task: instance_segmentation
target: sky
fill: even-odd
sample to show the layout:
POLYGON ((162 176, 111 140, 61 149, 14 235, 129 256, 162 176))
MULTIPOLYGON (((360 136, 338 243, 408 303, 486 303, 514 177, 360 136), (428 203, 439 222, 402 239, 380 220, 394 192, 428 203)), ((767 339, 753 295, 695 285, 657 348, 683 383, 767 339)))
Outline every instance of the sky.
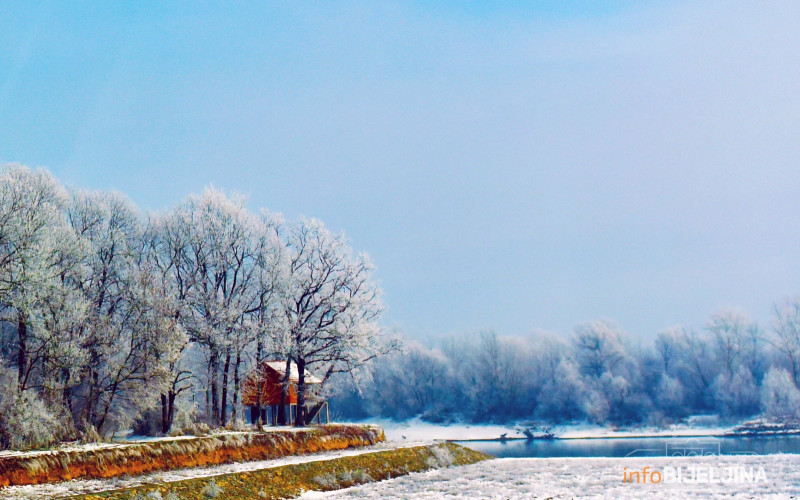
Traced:
POLYGON ((144 210, 162 211, 210 185, 247 196, 250 208, 265 207, 294 221, 301 215, 320 219, 374 259, 388 309, 382 322, 420 340, 488 329, 513 336, 545 330, 567 337, 578 323, 609 318, 634 337, 648 338, 675 324, 702 329, 711 314, 726 308, 741 308, 767 329, 774 302, 800 293, 800 3, 789 1, 708 1, 374 2, 0 2, 0 161, 45 167, 68 186, 122 191, 144 210))

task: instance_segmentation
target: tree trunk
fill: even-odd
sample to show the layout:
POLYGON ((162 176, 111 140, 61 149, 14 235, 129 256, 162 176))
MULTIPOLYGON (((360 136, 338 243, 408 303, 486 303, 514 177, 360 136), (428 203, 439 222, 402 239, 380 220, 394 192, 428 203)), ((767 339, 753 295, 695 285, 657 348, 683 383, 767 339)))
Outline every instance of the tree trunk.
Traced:
POLYGON ((262 373, 261 368, 263 348, 263 344, 260 337, 257 344, 256 362, 255 366, 256 380, 257 387, 256 388, 256 409, 257 419, 254 423, 258 425, 259 429, 263 424, 261 416, 262 412, 262 373))
POLYGON ((89 377, 90 382, 89 386, 88 395, 86 399, 84 415, 85 425, 91 425, 96 427, 94 422, 95 418, 96 403, 99 396, 99 375, 96 369, 99 365, 99 361, 100 357, 95 348, 92 348, 90 353, 89 370, 89 377))
POLYGON ((224 428, 228 422, 227 418, 228 394, 228 386, 229 372, 231 357, 229 350, 226 354, 223 371, 222 390, 221 413, 221 424, 224 428))
POLYGON ((161 433, 165 435, 169 432, 168 423, 168 399, 167 394, 161 393, 160 397, 161 401, 161 433))
POLYGON ((168 394, 168 410, 167 414, 168 418, 167 424, 167 434, 171 429, 173 424, 175 413, 175 400, 177 395, 174 390, 170 390, 168 394))
POLYGON ((306 387, 304 374, 305 370, 305 361, 303 357, 298 357, 297 361, 298 374, 296 414, 295 427, 305 427, 305 391, 306 387))
POLYGON ((167 435, 171 430, 175 412, 175 404, 176 395, 174 389, 170 389, 167 394, 161 393, 161 430, 162 434, 167 435))
POLYGON ((220 424, 219 399, 218 372, 219 362, 219 355, 216 348, 212 348, 210 363, 210 374, 211 396, 211 400, 212 424, 216 426, 220 424))
POLYGON ((17 358, 18 370, 18 388, 21 393, 24 389, 25 375, 28 363, 27 354, 27 340, 28 342, 27 326, 24 315, 20 314, 18 322, 18 354, 17 358))
POLYGON ((241 362, 241 354, 237 352, 236 360, 234 366, 234 388, 232 410, 232 422, 236 425, 237 413, 237 407, 239 399, 240 391, 240 385, 239 373, 241 362))
POLYGON ((286 410, 288 395, 288 391, 291 363, 291 357, 287 357, 284 376, 281 388, 281 392, 278 416, 278 425, 284 426, 287 425, 286 410))

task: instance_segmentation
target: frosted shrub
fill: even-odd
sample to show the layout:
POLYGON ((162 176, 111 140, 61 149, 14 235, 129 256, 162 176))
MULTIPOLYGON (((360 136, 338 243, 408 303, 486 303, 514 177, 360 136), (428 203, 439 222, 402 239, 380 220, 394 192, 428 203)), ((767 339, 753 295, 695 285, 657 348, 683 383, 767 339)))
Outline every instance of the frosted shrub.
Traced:
POLYGON ((184 429, 192 427, 196 424, 199 411, 196 403, 185 399, 186 398, 177 398, 175 405, 175 413, 172 424, 173 429, 184 429))
POLYGON ((53 444, 60 436, 60 424, 58 419, 45 405, 34 391, 30 390, 25 391, 21 394, 16 395, 16 383, 11 387, 4 385, 9 390, 4 394, 0 394, 0 447, 15 449, 31 449, 44 447, 53 444))
POLYGON ((215 498, 222 493, 222 489, 218 486, 214 480, 213 480, 204 487, 202 491, 203 495, 207 498, 215 498))
POLYGON ((90 424, 85 424, 85 430, 82 432, 80 441, 83 443, 97 443, 103 441, 102 437, 94 426, 90 424))
POLYGON ((200 421, 182 429, 182 434, 184 435, 205 436, 211 433, 211 429, 209 425, 200 421))
MULTIPOLYGON (((134 500, 164 500, 164 498, 159 491, 152 491, 150 492, 137 494, 134 498, 134 500)), ((169 500, 169 494, 167 498, 169 500)))
POLYGON ((450 467, 454 462, 454 457, 448 449, 443 447, 432 446, 428 448, 433 456, 426 458, 426 464, 431 468, 443 468, 450 467))
POLYGON ((336 477, 331 473, 326 473, 314 477, 313 481, 323 487, 334 487, 337 483, 336 477))
POLYGON ((751 415, 757 413, 759 404, 759 390, 750 370, 745 367, 741 367, 731 376, 726 373, 719 374, 712 385, 712 391, 718 411, 725 415, 751 415))
POLYGON ((800 417, 800 392, 792 379, 791 375, 785 370, 780 368, 772 367, 768 372, 764 378, 760 393, 760 401, 762 410, 766 416, 777 418, 796 418, 800 417))
POLYGON ((373 478, 367 473, 363 470, 359 469, 352 473, 352 477, 355 482, 361 484, 373 481, 373 478))

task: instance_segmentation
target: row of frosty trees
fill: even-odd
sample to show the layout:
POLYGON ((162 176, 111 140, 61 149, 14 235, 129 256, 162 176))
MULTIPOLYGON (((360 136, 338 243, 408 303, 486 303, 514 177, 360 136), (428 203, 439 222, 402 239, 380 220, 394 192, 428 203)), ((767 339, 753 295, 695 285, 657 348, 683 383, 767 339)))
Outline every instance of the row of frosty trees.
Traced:
POLYGON ((694 415, 717 415, 724 421, 737 421, 756 415, 798 421, 800 414, 800 297, 777 304, 771 326, 762 329, 740 311, 728 310, 713 314, 702 330, 675 327, 659 333, 651 343, 632 339, 611 321, 600 321, 579 325, 568 340, 545 334, 523 338, 498 335, 492 332, 448 338, 433 345, 409 344, 403 354, 381 358, 380 366, 368 366, 369 382, 356 391, 344 391, 338 407, 352 409, 352 417, 375 415, 402 419, 418 416, 431 421, 459 420, 504 423, 524 421, 559 423, 575 421, 623 425, 642 423, 664 425, 694 415))
POLYGON ((74 436, 106 435, 128 427, 146 412, 157 415, 160 432, 169 432, 181 401, 191 392, 202 417, 211 426, 224 426, 241 419, 240 391, 245 370, 267 358, 293 361, 299 369, 298 400, 302 412, 305 392, 304 367, 312 368, 324 378, 357 367, 383 350, 376 321, 381 312, 380 291, 372 278, 373 266, 366 256, 353 254, 341 236, 330 233, 318 220, 304 220, 290 225, 266 211, 256 215, 245 208, 244 200, 228 197, 214 189, 189 197, 168 213, 144 215, 119 193, 67 190, 46 171, 11 165, 0 170, 0 410, 0 447, 40 446, 74 436))

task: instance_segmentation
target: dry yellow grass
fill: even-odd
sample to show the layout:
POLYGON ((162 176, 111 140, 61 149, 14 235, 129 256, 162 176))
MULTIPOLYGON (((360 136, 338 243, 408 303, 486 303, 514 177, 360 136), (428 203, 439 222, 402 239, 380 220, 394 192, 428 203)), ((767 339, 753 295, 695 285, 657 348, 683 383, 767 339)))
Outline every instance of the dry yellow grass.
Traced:
POLYGON ((106 478, 124 475, 135 475, 156 471, 255 460, 273 459, 285 456, 366 446, 384 441, 383 430, 377 426, 333 425, 313 426, 303 430, 242 433, 134 444, 111 448, 83 451, 60 451, 32 456, 18 456, 0 457, 0 486, 50 483, 79 478, 106 478))

